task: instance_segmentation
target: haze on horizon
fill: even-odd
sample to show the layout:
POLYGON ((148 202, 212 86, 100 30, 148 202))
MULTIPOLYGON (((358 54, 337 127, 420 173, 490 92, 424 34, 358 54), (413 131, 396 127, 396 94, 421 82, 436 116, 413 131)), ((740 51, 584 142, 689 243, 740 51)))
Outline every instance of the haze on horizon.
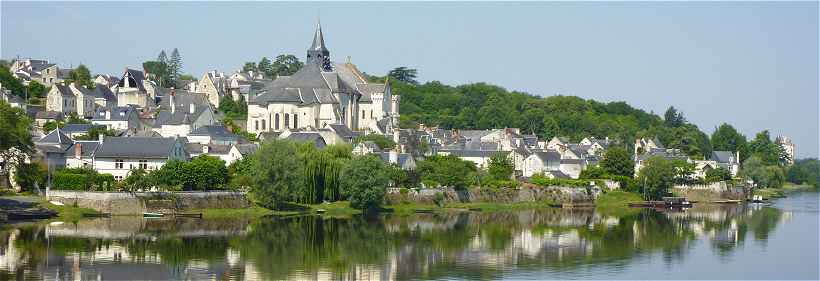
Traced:
POLYGON ((183 58, 183 72, 199 77, 213 68, 230 74, 246 62, 288 53, 303 59, 319 16, 333 60, 344 61, 348 58, 365 72, 381 75, 400 65, 418 69, 420 82, 435 80, 454 85, 475 82, 485 82, 541 96, 564 94, 604 101, 625 101, 635 107, 661 114, 670 104, 683 111, 687 119, 709 134, 724 121, 733 125, 750 139, 761 130, 770 129, 772 136, 787 135, 796 143, 798 158, 818 157, 819 146, 818 53, 818 2, 675 3, 530 3, 291 3, 253 2, 247 3, 135 2, 0 2, 0 58, 9 59, 20 57, 45 58, 64 67, 86 64, 93 72, 120 75, 125 67, 140 68, 143 61, 155 59, 160 50, 178 48, 183 58))

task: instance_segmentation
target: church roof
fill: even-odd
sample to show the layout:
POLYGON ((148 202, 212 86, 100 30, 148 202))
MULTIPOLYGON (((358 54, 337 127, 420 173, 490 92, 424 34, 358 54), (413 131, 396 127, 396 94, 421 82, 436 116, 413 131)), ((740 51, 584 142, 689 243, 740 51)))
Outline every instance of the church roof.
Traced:
POLYGON ((326 48, 320 23, 317 23, 317 29, 316 29, 310 50, 323 51, 328 51, 328 49, 326 48))

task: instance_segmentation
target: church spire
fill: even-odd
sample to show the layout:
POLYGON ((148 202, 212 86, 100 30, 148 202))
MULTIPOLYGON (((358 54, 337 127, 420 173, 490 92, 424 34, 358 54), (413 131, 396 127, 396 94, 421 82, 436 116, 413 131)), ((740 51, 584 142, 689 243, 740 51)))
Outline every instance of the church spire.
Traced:
POLYGON ((329 50, 326 48, 321 27, 321 23, 317 20, 317 25, 312 44, 307 51, 307 56, 306 63, 308 64, 313 63, 318 65, 325 71, 331 71, 332 67, 330 61, 329 54, 330 56, 329 50))

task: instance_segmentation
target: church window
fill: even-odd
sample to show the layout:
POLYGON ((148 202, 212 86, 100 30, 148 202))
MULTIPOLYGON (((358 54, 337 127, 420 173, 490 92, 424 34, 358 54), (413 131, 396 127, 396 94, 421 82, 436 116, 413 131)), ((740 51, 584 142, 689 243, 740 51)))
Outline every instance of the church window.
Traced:
POLYGON ((373 112, 371 109, 370 114, 370 118, 373 119, 373 112))
POLYGON ((298 114, 294 114, 293 119, 294 128, 298 128, 298 114))
POLYGON ((277 112, 274 116, 274 124, 275 130, 279 130, 280 126, 279 114, 277 112))
POLYGON ((284 116, 284 126, 285 128, 289 128, 290 126, 289 118, 289 114, 285 113, 284 116))
POLYGON ((360 118, 365 119, 366 117, 366 111, 364 110, 362 110, 362 117, 360 118))
POLYGON ((258 131, 259 129, 259 120, 255 120, 255 130, 258 131))
POLYGON ((262 130, 266 130, 266 120, 262 119, 264 120, 261 120, 261 124, 262 130))

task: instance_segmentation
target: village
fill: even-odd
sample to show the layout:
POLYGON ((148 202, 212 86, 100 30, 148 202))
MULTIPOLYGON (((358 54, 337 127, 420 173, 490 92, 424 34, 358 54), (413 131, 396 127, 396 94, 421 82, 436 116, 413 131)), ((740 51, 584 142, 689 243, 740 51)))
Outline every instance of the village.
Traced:
MULTIPOLYGON (((512 164, 512 178, 527 183, 533 176, 550 179, 580 179, 584 171, 596 168, 614 142, 609 136, 588 136, 575 143, 561 136, 545 139, 517 128, 500 128, 485 130, 445 129, 418 124, 415 128, 399 128, 401 94, 393 92, 389 78, 374 83, 350 61, 342 63, 331 61, 321 28, 318 24, 307 52, 304 66, 291 75, 272 78, 251 70, 226 74, 215 70, 204 73, 198 81, 186 82, 182 88, 162 87, 147 70, 128 67, 119 75, 96 74, 92 88, 66 81, 71 70, 39 59, 15 59, 8 70, 25 84, 36 82, 50 87, 42 106, 33 105, 3 88, 2 100, 12 106, 22 108, 35 122, 30 131, 37 151, 25 159, 26 163, 39 162, 47 164, 49 182, 33 189, 43 192, 54 188, 51 175, 63 169, 88 169, 111 176, 118 182, 124 181, 135 171, 156 171, 171 160, 188 161, 204 154, 223 161, 226 167, 256 152, 262 142, 275 139, 312 143, 318 150, 331 145, 350 144, 354 155, 375 155, 385 163, 407 171, 415 170, 417 163, 430 156, 452 156, 473 164, 477 169, 488 170, 492 157, 501 155, 512 164), (245 120, 228 118, 229 113, 220 109, 220 101, 241 104, 247 108, 245 120), (390 147, 381 147, 374 140, 392 140, 390 147)), ((728 172, 728 178, 738 178, 742 159, 739 151, 713 151, 708 158, 692 158, 678 149, 667 148, 655 137, 635 139, 634 144, 618 144, 634 148, 630 153, 634 165, 633 176, 637 176, 648 159, 657 157, 686 164, 692 167, 686 176, 694 183, 703 184, 710 171, 718 169, 728 172)), ((777 137, 777 144, 788 154, 786 158, 793 162, 795 147, 787 137, 777 137)), ((24 188, 15 180, 14 169, 9 169, 11 187, 18 191, 24 188)), ((606 187, 617 188, 619 183, 608 181, 606 187)), ((436 188, 440 186, 428 186, 421 182, 421 188, 436 188)), ((143 191, 159 191, 155 185, 143 191)))

